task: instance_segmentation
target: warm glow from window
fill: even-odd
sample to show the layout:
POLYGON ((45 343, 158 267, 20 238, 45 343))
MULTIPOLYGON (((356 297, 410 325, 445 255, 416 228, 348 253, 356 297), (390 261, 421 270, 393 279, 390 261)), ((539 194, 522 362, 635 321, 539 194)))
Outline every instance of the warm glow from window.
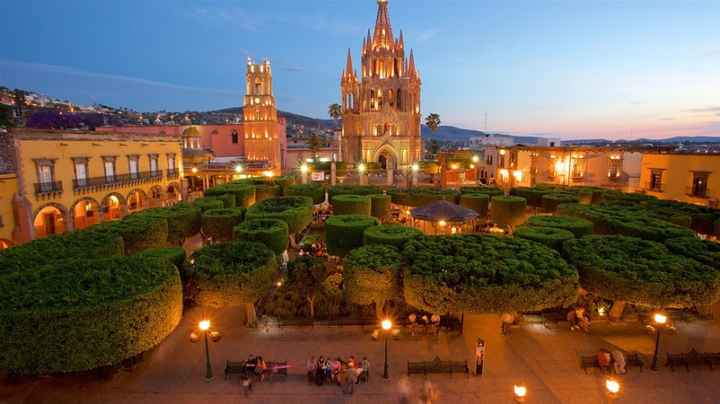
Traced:
POLYGON ((417 163, 413 163, 411 167, 411 170, 416 173, 417 172, 418 172, 420 168, 418 164, 417 163))
POLYGON ((274 173, 272 171, 268 170, 269 171, 264 171, 263 174, 265 177, 273 177, 274 175, 274 173))
POLYGON ((472 158, 472 162, 474 163, 478 163, 480 160, 479 156, 478 155, 474 155, 472 158))
POLYGON ((520 170, 517 170, 513 171, 513 176, 517 182, 521 182, 523 178, 523 172, 520 170))
POLYGON ((506 154, 506 150, 502 149, 499 151, 499 154, 503 156, 506 154))
POLYGON ((500 169, 499 171, 500 175, 503 179, 507 179, 509 177, 509 173, 508 169, 500 169))
POLYGON ((438 223, 439 226, 441 227, 445 227, 447 224, 445 220, 440 220, 438 223))

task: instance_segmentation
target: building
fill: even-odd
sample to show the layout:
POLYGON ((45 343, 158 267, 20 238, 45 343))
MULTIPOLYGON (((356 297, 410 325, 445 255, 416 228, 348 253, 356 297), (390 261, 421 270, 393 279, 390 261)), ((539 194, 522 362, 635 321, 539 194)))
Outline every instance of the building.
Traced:
POLYGON ((641 188, 646 193, 662 199, 671 199, 701 205, 716 207, 720 204, 720 155, 669 153, 647 153, 643 155, 640 180, 641 188))
POLYGON ((341 92, 343 116, 342 123, 342 159, 348 163, 369 162, 377 162, 381 168, 404 168, 421 159, 422 151, 420 101, 421 79, 415 65, 413 50, 410 51, 409 60, 405 56, 405 46, 402 31, 397 39, 394 36, 388 12, 388 0, 378 0, 377 19, 373 35, 368 31, 367 37, 363 39, 360 76, 354 69, 351 55, 349 50, 346 65, 341 78, 341 92))
POLYGON ((182 199, 183 168, 181 143, 179 137, 143 134, 20 130, 6 135, 9 141, 0 143, 1 156, 5 173, 0 173, 0 236, 3 245, 23 243, 34 239, 84 228, 104 221, 113 220, 147 208, 171 205, 182 199))
POLYGON ((483 148, 487 146, 498 146, 509 147, 515 145, 515 139, 510 136, 500 136, 493 134, 484 134, 486 135, 472 137, 468 139, 468 143, 470 148, 475 149, 479 149, 483 148))

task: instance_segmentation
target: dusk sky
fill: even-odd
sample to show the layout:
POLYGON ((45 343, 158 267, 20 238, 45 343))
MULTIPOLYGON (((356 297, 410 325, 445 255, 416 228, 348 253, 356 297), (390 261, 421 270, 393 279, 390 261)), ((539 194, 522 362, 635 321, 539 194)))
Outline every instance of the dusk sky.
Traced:
MULTIPOLYGON (((396 35, 402 28, 407 48, 413 47, 423 82, 423 114, 438 112, 445 124, 475 129, 486 129, 512 134, 545 134, 568 138, 611 138, 666 137, 678 135, 720 135, 720 1, 648 0, 495 0, 389 0, 391 19, 396 35)), ((269 57, 273 63, 275 94, 281 110, 326 118, 328 105, 339 100, 339 79, 348 47, 352 49, 356 70, 363 36, 375 24, 376 0, 66 0, 4 0, 0 28, 0 85, 29 89, 85 105, 95 102, 150 111, 208 110, 242 105, 246 57, 269 57)))

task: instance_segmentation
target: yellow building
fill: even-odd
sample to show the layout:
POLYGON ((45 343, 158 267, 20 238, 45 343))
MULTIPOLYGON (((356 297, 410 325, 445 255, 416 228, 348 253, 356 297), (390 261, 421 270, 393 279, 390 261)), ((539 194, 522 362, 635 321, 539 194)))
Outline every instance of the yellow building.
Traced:
POLYGON ((648 153, 643 156, 642 162, 641 181, 642 190, 661 199, 672 199, 705 206, 717 207, 720 202, 720 155, 669 153, 671 154, 648 153))
POLYGON ((0 174, 0 249, 8 248, 14 244, 12 241, 12 234, 15 221, 14 221, 12 205, 12 198, 17 188, 16 178, 14 173, 8 173, 4 174, 0 174))
POLYGON ((23 130, 10 134, 13 141, 6 145, 2 155, 14 159, 15 178, 0 176, 0 212, 4 225, 0 229, 0 238, 9 238, 15 245, 34 239, 84 228, 104 221, 117 219, 142 209, 173 204, 182 199, 182 183, 183 173, 181 140, 175 136, 169 136, 80 132, 33 131, 23 130))

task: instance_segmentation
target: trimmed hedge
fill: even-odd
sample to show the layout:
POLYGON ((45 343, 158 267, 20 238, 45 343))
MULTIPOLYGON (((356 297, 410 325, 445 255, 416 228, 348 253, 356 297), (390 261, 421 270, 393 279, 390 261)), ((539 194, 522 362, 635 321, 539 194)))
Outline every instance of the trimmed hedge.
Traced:
POLYGON ((370 195, 371 203, 371 215, 375 217, 381 221, 389 216, 391 209, 391 196, 384 194, 376 194, 370 195))
POLYGON ((481 218, 486 218, 489 210, 490 196, 491 195, 479 193, 466 193, 466 194, 460 194, 459 205, 473 210, 479 214, 481 218))
POLYGON ((108 258, 89 261, 81 260, 68 260, 31 271, 19 272, 0 277, 0 349, 0 367, 17 374, 35 374, 77 372, 118 364, 157 345, 175 329, 182 317, 182 288, 178 272, 169 260, 150 257, 137 256, 108 258))
POLYGON ((714 226, 714 232, 716 236, 720 237, 720 219, 719 219, 715 221, 714 226))
POLYGON ((715 242, 700 239, 696 237, 683 237, 679 238, 666 240, 664 244, 672 253, 690 258, 720 270, 720 244, 715 242))
POLYGON ((563 243, 568 240, 572 239, 576 236, 572 232, 563 229, 551 227, 528 226, 524 226, 518 228, 513 234, 514 236, 533 241, 538 242, 561 252, 563 243))
POLYGON ((511 189, 510 194, 514 196, 518 196, 526 199, 528 205, 534 207, 538 208, 543 207, 543 196, 552 192, 554 190, 549 188, 543 187, 518 187, 511 189))
POLYGON ((220 199, 223 195, 215 197, 206 197, 198 198, 191 203, 196 207, 202 212, 212 209, 221 209, 225 208, 224 200, 220 199))
POLYGON ((279 219, 250 219, 236 226, 233 230, 234 238, 238 240, 253 241, 261 243, 265 245, 277 255, 281 255, 287 250, 289 242, 289 231, 287 223, 279 219))
POLYGON ((223 207, 226 208, 235 208, 237 205, 236 197, 235 194, 234 194, 229 193, 221 195, 215 197, 217 198, 223 202, 223 207))
POLYGON ((254 185, 242 183, 230 183, 216 186, 205 191, 204 196, 221 196, 227 194, 234 194, 236 202, 236 207, 242 207, 246 208, 256 203, 256 190, 254 185))
POLYGON ((249 208, 246 215, 247 219, 279 219, 285 221, 288 225, 290 234, 295 234, 302 231, 312 222, 313 206, 312 200, 308 197, 300 196, 288 196, 290 197, 270 198, 258 203, 249 208))
POLYGON ((486 186, 464 186, 460 188, 460 194, 473 193, 488 194, 491 198, 494 196, 504 196, 504 192, 501 188, 486 186))
POLYGON ((227 241, 233 239, 233 228, 244 220, 245 208, 233 208, 231 209, 213 209, 206 211, 202 214, 202 232, 205 237, 209 237, 215 242, 227 241))
POLYGON ((382 245, 369 245, 352 250, 344 259, 343 274, 344 294, 347 301, 354 304, 367 305, 375 303, 377 313, 381 310, 385 301, 402 297, 399 276, 399 270, 402 258, 398 250, 392 246, 382 245))
POLYGON ((365 230, 369 227, 378 225, 379 221, 373 217, 365 215, 332 215, 325 222, 326 241, 329 254, 336 256, 343 256, 353 249, 363 245, 363 235, 365 230))
POLYGON ((372 211, 371 208, 371 200, 370 196, 360 195, 347 195, 336 195, 333 199, 332 204, 333 210, 333 214, 342 215, 352 214, 365 215, 370 215, 372 211))
POLYGON ((277 265, 275 254, 263 244, 245 241, 232 241, 204 247, 193 254, 194 264, 194 275, 197 283, 198 293, 195 302, 201 305, 218 308, 228 306, 235 306, 247 304, 253 304, 271 289, 277 270, 277 265))
POLYGON ((593 234, 593 223, 587 220, 581 218, 566 216, 532 216, 527 220, 527 225, 531 226, 556 228, 566 230, 571 232, 578 238, 588 235, 593 234))
POLYGON ((35 240, 31 242, 0 251, 0 276, 10 273, 27 271, 73 257, 84 257, 90 259, 119 256, 124 255, 124 242, 121 236, 115 233, 109 233, 96 232, 91 229, 73 232, 58 236, 53 236, 35 240))
POLYGON ((423 235, 422 231, 415 228, 401 225, 389 224, 383 224, 366 228, 363 235, 363 242, 365 245, 376 244, 391 246, 400 248, 409 240, 423 235))
POLYGON ((396 188, 389 191, 393 203, 398 205, 414 207, 424 206, 433 202, 444 200, 455 203, 459 196, 460 195, 458 191, 450 189, 426 188, 398 189, 396 188))
POLYGON ((427 236, 409 241, 403 249, 402 255, 407 261, 404 277, 404 294, 407 303, 414 307, 434 313, 463 312, 490 313, 535 311, 572 304, 576 298, 578 274, 561 258, 558 252, 540 244, 517 238, 473 235, 458 236, 427 236))
MULTIPOLYGON (((125 254, 130 255, 140 252, 147 249, 162 248, 167 246, 169 233, 168 226, 168 219, 161 215, 145 215, 142 211, 128 216, 119 221, 105 222, 94 226, 86 231, 102 233, 102 232, 119 234, 123 239, 125 247, 125 254)), ((75 257, 82 257, 86 255, 80 254, 75 257)))
POLYGON ((186 269, 185 264, 186 258, 187 258, 185 250, 181 247, 167 247, 169 248, 152 249, 143 251, 135 256, 140 256, 152 258, 159 258, 167 261, 177 268, 182 279, 184 278, 186 269))
POLYGON ((256 191, 255 203, 260 202, 266 199, 282 196, 282 189, 279 185, 263 184, 258 184, 254 186, 256 191))
POLYGON ((328 188, 328 194, 330 203, 333 203, 333 198, 337 195, 366 195, 381 194, 382 190, 380 187, 367 185, 366 186, 360 185, 336 185, 328 188))
POLYGON ((541 197, 543 211, 550 213, 554 213, 559 205, 563 204, 572 203, 577 203, 580 201, 578 196, 569 193, 559 192, 553 192, 545 194, 541 197))
POLYGON ((287 190, 286 196, 303 196, 311 198, 315 205, 323 203, 325 200, 325 190, 322 186, 315 184, 300 184, 290 185, 287 190))
POLYGON ((185 203, 180 203, 171 207, 150 209, 141 212, 140 214, 156 217, 161 217, 166 219, 168 223, 168 243, 175 245, 181 245, 185 239, 191 237, 200 232, 201 226, 201 212, 199 208, 185 203))
POLYGON ((524 198, 516 196, 493 196, 491 202, 491 215, 492 221, 500 227, 517 226, 523 224, 526 219, 526 212, 527 203, 524 198))
POLYGON ((720 271, 691 259, 672 254, 665 246, 659 243, 632 237, 620 236, 602 236, 594 235, 567 241, 564 245, 564 251, 569 261, 579 269, 581 285, 589 291, 607 299, 627 301, 633 304, 655 307, 691 307, 695 305, 713 304, 720 296, 720 271))

